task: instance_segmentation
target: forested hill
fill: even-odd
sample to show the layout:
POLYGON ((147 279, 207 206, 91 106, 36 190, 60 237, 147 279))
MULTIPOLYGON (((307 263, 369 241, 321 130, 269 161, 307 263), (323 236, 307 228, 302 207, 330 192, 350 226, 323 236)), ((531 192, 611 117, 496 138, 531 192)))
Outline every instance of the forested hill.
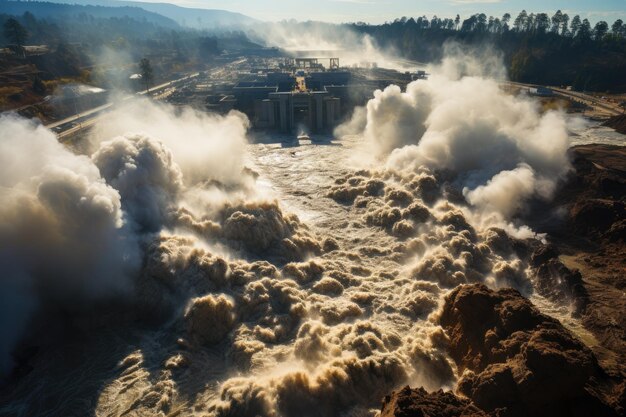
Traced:
POLYGON ((436 17, 403 18, 381 25, 354 24, 348 25, 358 32, 371 35, 381 47, 395 47, 404 57, 428 63, 440 59, 443 53, 442 46, 449 40, 476 47, 487 47, 502 51, 510 76, 513 81, 551 85, 571 85, 577 90, 612 91, 626 91, 626 26, 620 19, 611 24, 600 20, 593 28, 589 21, 578 16, 571 17, 559 11, 551 16, 545 13, 529 14, 524 11, 513 20, 509 13, 500 18, 488 17, 484 14, 476 14, 462 21, 458 16, 454 19, 440 19, 436 17))

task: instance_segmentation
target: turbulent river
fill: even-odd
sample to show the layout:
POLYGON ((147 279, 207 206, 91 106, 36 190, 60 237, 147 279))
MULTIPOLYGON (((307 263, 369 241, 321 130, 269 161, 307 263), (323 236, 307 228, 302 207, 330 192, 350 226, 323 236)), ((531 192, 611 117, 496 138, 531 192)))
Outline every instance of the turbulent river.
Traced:
MULTIPOLYGON (((315 140, 280 137, 249 145, 247 165, 258 174, 256 183, 264 199, 276 199, 285 212, 294 213, 319 241, 330 238, 322 254, 307 256, 305 262, 275 262, 281 272, 267 262, 250 268, 242 282, 221 285, 205 314, 220 317, 200 326, 199 333, 211 339, 201 347, 191 341, 194 331, 184 324, 184 308, 163 326, 101 326, 106 316, 88 326, 99 330, 76 339, 68 333, 67 341, 48 350, 13 395, 18 400, 1 410, 23 415, 84 415, 94 410, 97 416, 144 415, 321 415, 372 415, 382 396, 403 384, 420 385, 430 389, 453 388, 457 370, 445 352, 446 338, 432 318, 448 289, 467 280, 524 280, 522 267, 516 259, 510 238, 501 229, 476 230, 466 222, 461 210, 448 203, 434 203, 429 176, 408 176, 363 170, 353 165, 361 138, 354 136, 338 140, 329 137, 315 140), (367 188, 383 190, 375 197, 363 197, 367 188), (410 218, 406 231, 393 225, 410 218), (472 277, 479 269, 489 271, 485 278, 472 277), (227 321, 227 329, 218 330, 227 321)), ((534 299, 544 310, 564 320, 583 337, 585 332, 569 314, 569 309, 534 295, 534 299)), ((235 253, 221 253, 226 262, 239 262, 235 253)))
POLYGON ((459 375, 449 353, 449 340, 437 321, 446 293, 464 283, 482 282, 492 288, 512 287, 558 318, 588 344, 596 343, 571 315, 569 301, 538 294, 530 256, 546 237, 536 233, 516 217, 530 199, 548 200, 570 167, 566 149, 579 143, 621 140, 608 130, 570 121, 560 111, 543 114, 532 99, 507 95, 494 80, 484 76, 461 76, 454 68, 469 68, 471 62, 464 58, 458 63, 442 63, 441 75, 410 84, 403 93, 397 86, 377 91, 364 110, 357 112, 342 137, 255 137, 247 132, 248 121, 238 113, 218 117, 147 102, 134 103, 105 117, 73 152, 58 143, 53 133, 12 115, 0 118, 0 229, 1 267, 8 273, 0 279, 0 318, 11 317, 10 323, 3 322, 2 371, 15 367, 16 383, 2 392, 0 414, 24 416, 88 415, 105 416, 374 416, 384 396, 402 385, 454 389, 459 375))
POLYGON ((617 132, 611 128, 603 126, 596 122, 586 122, 588 123, 577 124, 571 127, 571 143, 574 147, 576 145, 595 144, 601 144, 622 146, 626 146, 626 136, 617 132))

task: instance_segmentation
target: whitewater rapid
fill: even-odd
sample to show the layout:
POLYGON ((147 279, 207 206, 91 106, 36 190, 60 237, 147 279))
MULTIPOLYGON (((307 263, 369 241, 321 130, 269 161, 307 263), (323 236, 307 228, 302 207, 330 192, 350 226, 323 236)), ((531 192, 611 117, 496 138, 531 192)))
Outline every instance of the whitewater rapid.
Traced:
POLYGON ((2 344, 4 367, 12 366, 10 352, 17 348, 18 384, 3 394, 0 414, 31 415, 164 416, 374 416, 384 395, 407 384, 433 390, 454 388, 459 377, 446 334, 439 325, 438 315, 448 291, 467 283, 483 283, 492 288, 513 287, 557 318, 589 344, 595 343, 572 316, 568 300, 555 300, 554 294, 567 294, 567 287, 536 294, 537 271, 530 259, 546 238, 522 223, 519 215, 533 199, 548 201, 571 168, 567 153, 571 140, 587 141, 595 128, 570 119, 562 112, 544 112, 528 97, 506 95, 495 81, 482 75, 464 76, 472 60, 444 64, 440 75, 410 84, 405 91, 393 86, 380 91, 341 128, 341 139, 331 136, 296 137, 250 133, 247 117, 236 112, 220 116, 148 102, 132 103, 98 122, 79 153, 59 145, 53 133, 15 116, 2 119, 0 158, 7 161, 3 182, 0 243, 7 242, 0 266, 9 273, 0 279, 8 304, 1 306, 6 317, 20 315, 21 321, 1 329, 13 339, 2 344), (466 69, 446 76, 446 67, 466 69))
MULTIPOLYGON (((323 415, 373 416, 381 396, 402 385, 424 386, 428 389, 452 389, 457 378, 455 366, 446 353, 446 337, 436 323, 436 313, 447 290, 466 280, 484 279, 497 287, 499 280, 523 280, 524 270, 516 259, 510 238, 498 229, 475 230, 464 218, 460 207, 434 202, 426 196, 424 178, 363 169, 354 159, 360 151, 361 137, 351 135, 340 140, 326 136, 309 140, 280 136, 248 144, 246 165, 257 174, 256 185, 266 200, 276 199, 285 213, 294 213, 326 250, 297 262, 272 264, 229 251, 211 254, 215 247, 207 246, 204 261, 211 269, 228 262, 231 273, 225 280, 241 280, 221 287, 211 287, 206 299, 196 302, 201 319, 195 319, 186 301, 176 307, 177 312, 166 323, 106 323, 114 311, 86 323, 78 323, 79 335, 70 324, 63 339, 35 358, 33 374, 26 375, 1 411, 23 415, 94 414, 98 416, 140 415, 265 415, 270 416, 323 415), (392 219, 395 207, 417 224, 409 235, 399 234, 380 220, 392 219), (376 185, 378 180, 385 191, 364 198, 358 186, 367 182, 376 185), (428 219, 417 220, 408 212, 417 204, 426 207, 428 219), (474 268, 499 272, 476 279, 474 268), (332 198, 356 191, 353 202, 332 198), (458 273, 443 277, 437 266, 458 273), (193 337, 203 336, 210 338, 196 344, 193 337)), ((181 236, 156 244, 155 268, 171 268, 177 276, 193 280, 196 269, 177 270, 172 257, 188 259, 194 244, 181 236)), ((568 316, 570 311, 535 296, 546 313, 562 314, 574 330, 580 325, 568 316)), ((93 309, 107 311, 111 306, 95 304, 93 309)))

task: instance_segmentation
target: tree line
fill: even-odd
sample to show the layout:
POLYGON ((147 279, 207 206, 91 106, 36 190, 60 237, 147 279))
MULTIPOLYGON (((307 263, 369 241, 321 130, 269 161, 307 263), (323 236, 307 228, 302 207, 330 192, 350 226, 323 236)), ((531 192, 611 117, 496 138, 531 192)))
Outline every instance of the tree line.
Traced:
POLYGON ((492 17, 480 12, 462 20, 458 14, 455 18, 404 17, 379 25, 371 25, 360 22, 346 25, 359 33, 370 35, 380 47, 392 49, 406 58, 422 62, 433 62, 442 58, 444 51, 443 45, 451 41, 470 47, 491 49, 501 54, 510 78, 515 81, 549 85, 570 85, 579 90, 611 91, 620 92, 626 91, 626 26, 620 18, 610 25, 602 20, 592 26, 588 19, 583 19, 577 14, 573 18, 559 10, 555 14, 521 12, 514 18, 507 12, 501 17, 492 17))
MULTIPOLYGON (((402 17, 384 25, 404 25, 418 29, 453 30, 464 32, 494 33, 500 34, 512 31, 519 33, 527 32, 536 34, 551 33, 567 37, 599 40, 604 39, 607 35, 618 38, 626 38, 626 27, 622 19, 617 19, 611 26, 605 21, 598 21, 593 28, 589 20, 576 15, 570 20, 569 15, 559 10, 551 17, 546 13, 529 13, 523 9, 513 21, 511 13, 506 13, 501 17, 488 16, 483 13, 474 14, 463 21, 458 13, 455 18, 440 18, 435 15, 431 18, 424 16, 413 18, 402 17)), ((365 22, 357 22, 354 26, 370 26, 365 22)))

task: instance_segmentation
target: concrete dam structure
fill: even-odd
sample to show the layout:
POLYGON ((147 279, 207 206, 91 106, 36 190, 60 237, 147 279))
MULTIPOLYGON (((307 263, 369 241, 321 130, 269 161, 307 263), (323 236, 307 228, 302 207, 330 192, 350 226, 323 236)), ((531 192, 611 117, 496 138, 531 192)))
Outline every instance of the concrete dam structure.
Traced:
POLYGON ((269 94, 268 98, 255 103, 255 118, 254 123, 256 127, 264 129, 272 129, 284 132, 290 132, 297 129, 305 129, 312 132, 322 132, 331 130, 342 116, 340 104, 342 99, 332 96, 328 91, 314 91, 312 92, 273 92, 269 94))
POLYGON ((247 114, 255 128, 289 132, 302 129, 312 132, 319 133, 331 131, 344 115, 345 107, 348 101, 343 97, 346 93, 352 74, 346 71, 317 71, 298 74, 292 74, 283 72, 275 73, 269 73, 253 81, 242 81, 233 87, 232 93, 236 101, 235 108, 247 114), (332 90, 332 87, 343 87, 338 90, 332 90))

